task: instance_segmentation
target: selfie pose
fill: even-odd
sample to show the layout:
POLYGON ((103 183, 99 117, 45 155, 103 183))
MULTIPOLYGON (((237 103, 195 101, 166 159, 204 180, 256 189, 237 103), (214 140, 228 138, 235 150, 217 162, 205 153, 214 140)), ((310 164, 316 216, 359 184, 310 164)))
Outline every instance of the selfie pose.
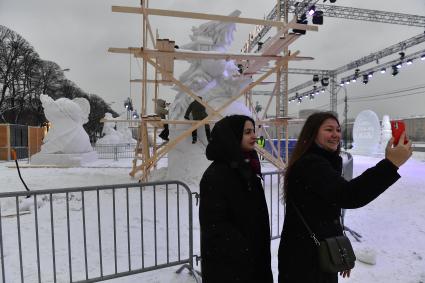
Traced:
POLYGON ((202 274, 203 283, 241 282, 246 283, 272 283, 269 216, 263 188, 261 181, 261 169, 257 154, 254 149, 256 144, 255 123, 250 117, 239 115, 232 115, 224 118, 215 124, 212 133, 212 138, 206 149, 206 155, 208 159, 213 161, 203 175, 200 185, 200 201, 199 214, 201 233, 201 252, 202 274))
MULTIPOLYGON (((282 231, 278 257, 279 277, 278 283, 333 283, 338 282, 338 273, 325 270, 319 263, 318 244, 325 239, 343 235, 343 231, 340 219, 342 208, 352 209, 362 207, 376 198, 398 180, 400 176, 397 172, 398 168, 406 162, 412 154, 411 141, 404 144, 405 132, 401 135, 399 144, 393 145, 393 137, 389 142, 386 148, 385 157, 373 167, 369 168, 359 176, 347 182, 341 175, 342 171, 342 160, 340 154, 341 129, 337 117, 331 112, 319 112, 308 117, 301 132, 285 173, 284 190, 286 209, 284 224, 282 231)), ((350 269, 340 271, 341 277, 350 277, 350 269)))

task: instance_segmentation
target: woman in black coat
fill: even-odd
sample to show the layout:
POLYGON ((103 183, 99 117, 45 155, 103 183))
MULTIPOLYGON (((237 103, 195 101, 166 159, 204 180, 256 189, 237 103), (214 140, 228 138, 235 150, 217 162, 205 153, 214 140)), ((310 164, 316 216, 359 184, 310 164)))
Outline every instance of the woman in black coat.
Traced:
POLYGON ((211 142, 207 145, 206 154, 207 158, 213 161, 203 175, 200 185, 200 202, 199 215, 201 231, 201 258, 203 283, 209 283, 241 282, 246 283, 273 283, 271 267, 269 215, 261 180, 261 172, 259 160, 255 150, 256 137, 255 132, 255 123, 251 118, 241 115, 228 116, 217 122, 213 129, 211 142))
MULTIPOLYGON (((385 158, 359 176, 349 181, 341 177, 342 165, 342 160, 339 155, 341 134, 339 122, 332 112, 320 112, 311 115, 307 120, 302 130, 286 171, 284 183, 286 206, 284 225, 282 230, 278 256, 279 264, 279 283, 331 283, 338 282, 338 274, 320 271, 316 252, 317 247, 299 216, 295 211, 294 203, 319 241, 326 238, 343 234, 340 218, 341 214, 341 208, 358 208, 367 204, 376 198, 399 179, 398 168, 412 155, 411 142, 405 145, 400 142, 397 146, 392 147, 392 139, 388 142, 385 158)), ((350 275, 350 269, 339 274, 345 277, 350 275)), ((405 140, 403 135, 401 140, 405 140)))

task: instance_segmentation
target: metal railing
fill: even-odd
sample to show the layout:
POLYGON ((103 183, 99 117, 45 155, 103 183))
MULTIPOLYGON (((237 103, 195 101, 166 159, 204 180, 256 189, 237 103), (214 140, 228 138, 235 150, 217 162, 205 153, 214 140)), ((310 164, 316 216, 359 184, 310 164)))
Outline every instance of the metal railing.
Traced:
POLYGON ((135 152, 136 144, 107 144, 103 145, 99 144, 95 144, 97 145, 93 145, 93 148, 97 153, 99 159, 112 159, 116 161, 120 159, 127 159, 134 158, 135 154, 135 152))
POLYGON ((96 282, 178 265, 184 265, 179 270, 187 268, 197 281, 193 268, 193 239, 192 194, 186 184, 176 181, 133 184, 47 190, 24 192, 0 193, 0 240, 1 282, 96 282))
POLYGON ((275 171, 271 172, 263 173, 263 186, 267 203, 269 216, 271 240, 280 238, 281 228, 283 225, 285 206, 284 202, 282 200, 282 193, 281 189, 283 185, 283 171, 275 171))

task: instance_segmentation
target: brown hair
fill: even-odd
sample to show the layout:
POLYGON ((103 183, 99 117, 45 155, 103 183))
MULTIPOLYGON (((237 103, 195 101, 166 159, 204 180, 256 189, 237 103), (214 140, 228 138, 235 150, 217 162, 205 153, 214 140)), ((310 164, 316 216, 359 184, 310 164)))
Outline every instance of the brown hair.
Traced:
MULTIPOLYGON (((315 141, 319 131, 320 127, 326 119, 333 119, 339 124, 338 118, 334 112, 318 112, 309 116, 306 121, 302 129, 297 142, 289 160, 288 165, 285 171, 284 180, 283 195, 284 199, 286 199, 288 183, 288 178, 290 174, 292 168, 296 161, 297 161, 308 151, 315 141)), ((339 154, 340 152, 340 145, 339 145, 336 153, 339 154)))

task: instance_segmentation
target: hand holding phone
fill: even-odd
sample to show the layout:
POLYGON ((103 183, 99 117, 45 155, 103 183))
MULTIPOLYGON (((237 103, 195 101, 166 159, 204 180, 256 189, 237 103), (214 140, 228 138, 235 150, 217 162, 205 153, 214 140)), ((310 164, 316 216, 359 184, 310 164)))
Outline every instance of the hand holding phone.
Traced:
MULTIPOLYGON (((405 125, 403 121, 399 120, 394 120, 392 121, 391 122, 391 127, 392 133, 393 139, 394 137, 393 144, 394 146, 398 145, 400 137, 403 132, 405 132, 405 125)), ((407 144, 408 142, 407 134, 406 136, 405 134, 404 140, 404 144, 407 144)))

